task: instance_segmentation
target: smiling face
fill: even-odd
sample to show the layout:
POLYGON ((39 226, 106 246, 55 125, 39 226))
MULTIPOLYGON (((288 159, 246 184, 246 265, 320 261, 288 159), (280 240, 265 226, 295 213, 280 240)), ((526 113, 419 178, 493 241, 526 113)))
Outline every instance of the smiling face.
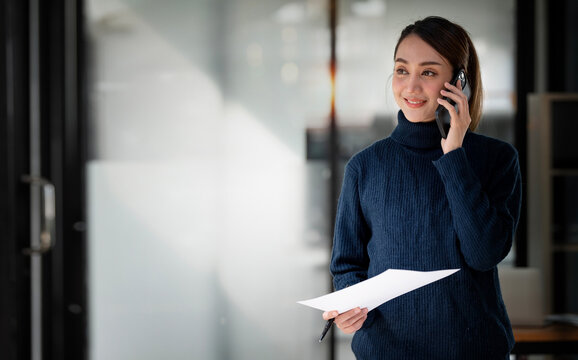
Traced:
POLYGON ((401 41, 395 55, 395 63, 392 87, 396 102, 410 122, 427 122, 435 119, 435 111, 438 107, 437 98, 441 97, 440 91, 444 88, 444 83, 450 81, 452 76, 452 67, 448 61, 417 35, 411 34, 401 41))

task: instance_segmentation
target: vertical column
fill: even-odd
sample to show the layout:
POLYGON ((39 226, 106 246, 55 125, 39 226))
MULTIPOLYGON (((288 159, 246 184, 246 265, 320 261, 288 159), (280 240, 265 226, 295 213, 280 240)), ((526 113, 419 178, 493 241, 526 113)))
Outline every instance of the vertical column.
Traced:
MULTIPOLYGON (((40 112, 40 60, 39 37, 39 0, 29 0, 29 56, 30 88, 29 92, 30 102, 29 114, 30 128, 30 176, 35 177, 41 176, 41 135, 40 112)), ((31 360, 42 360, 42 257, 41 253, 31 252, 31 360)), ((40 213, 41 202, 39 188, 31 185, 30 190, 31 203, 30 210, 30 249, 40 248, 40 231, 41 226, 40 213)))
MULTIPOLYGON (((329 240, 329 252, 331 253, 332 242, 334 230, 337 202, 339 189, 337 171, 338 171, 339 149, 336 108, 336 83, 337 61, 336 47, 337 33, 337 0, 329 0, 329 14, 330 36, 330 65, 331 87, 331 103, 329 123, 329 148, 328 155, 330 172, 329 199, 329 210, 330 221, 328 221, 331 227, 329 233, 331 237, 329 240)), ((334 360, 336 357, 336 339, 334 331, 331 331, 329 335, 329 359, 334 360)), ((330 288, 332 288, 332 282, 330 276, 330 288)))

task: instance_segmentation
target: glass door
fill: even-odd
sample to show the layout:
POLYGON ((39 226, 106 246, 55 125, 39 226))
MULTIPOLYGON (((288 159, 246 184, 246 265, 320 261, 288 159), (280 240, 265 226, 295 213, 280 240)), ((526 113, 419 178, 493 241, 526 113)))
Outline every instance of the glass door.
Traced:
POLYGON ((330 291, 328 264, 330 239, 327 218, 327 161, 306 159, 306 128, 327 126, 331 95, 329 72, 329 36, 326 1, 206 1, 88 0, 87 5, 87 32, 92 54, 89 91, 91 103, 91 156, 88 165, 89 246, 91 359, 318 359, 327 357, 328 343, 316 343, 324 323, 319 312, 297 305, 296 301, 330 291))

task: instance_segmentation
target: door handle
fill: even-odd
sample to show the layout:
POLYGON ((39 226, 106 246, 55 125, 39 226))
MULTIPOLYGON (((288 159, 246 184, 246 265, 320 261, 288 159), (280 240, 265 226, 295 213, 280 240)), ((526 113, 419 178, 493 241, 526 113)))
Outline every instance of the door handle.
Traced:
POLYGON ((41 224, 39 245, 23 249, 23 253, 27 255, 43 254, 49 251, 54 247, 55 241, 55 219, 56 215, 55 196, 55 186, 48 180, 39 176, 23 175, 21 178, 22 182, 30 184, 32 186, 40 187, 41 191, 41 224))

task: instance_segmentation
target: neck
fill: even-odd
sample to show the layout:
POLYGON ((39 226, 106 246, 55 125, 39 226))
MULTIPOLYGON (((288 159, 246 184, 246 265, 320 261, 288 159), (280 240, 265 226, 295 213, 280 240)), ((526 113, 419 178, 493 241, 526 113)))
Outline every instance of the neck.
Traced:
POLYGON ((441 135, 440 135, 438 127, 435 120, 428 122, 417 122, 419 123, 409 122, 401 110, 398 112, 398 124, 391 136, 394 140, 403 145, 408 147, 422 149, 431 149, 440 148, 441 135))

